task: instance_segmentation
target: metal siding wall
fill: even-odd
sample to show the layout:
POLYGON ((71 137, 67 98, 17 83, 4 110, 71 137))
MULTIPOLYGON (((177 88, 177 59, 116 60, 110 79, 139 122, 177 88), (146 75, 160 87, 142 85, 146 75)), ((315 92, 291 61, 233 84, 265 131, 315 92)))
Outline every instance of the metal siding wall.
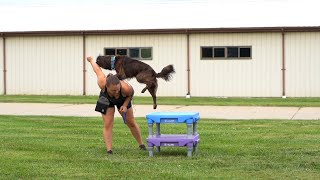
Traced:
POLYGON ((191 96, 215 96, 238 97, 277 97, 281 96, 281 53, 281 33, 217 33, 215 34, 198 34, 190 35, 191 82, 191 96), (252 46, 252 60, 201 60, 200 47, 203 46, 252 46))
POLYGON ((81 95, 82 93, 82 47, 82 36, 57 36, 55 37, 11 37, 6 39, 7 49, 7 94, 35 94, 42 95, 46 94, 53 95, 81 95))
MULTIPOLYGON (((153 59, 143 61, 151 66, 156 72, 160 72, 162 68, 170 64, 173 64, 176 71, 171 81, 167 82, 161 79, 158 79, 158 87, 157 96, 185 96, 187 92, 187 52, 186 35, 174 35, 119 35, 97 36, 88 36, 86 40, 87 44, 86 51, 87 49, 86 55, 92 55, 95 59, 98 55, 103 53, 105 47, 152 47, 153 53, 153 59)), ((88 74, 87 79, 88 94, 97 94, 99 90, 97 83, 96 77, 89 63, 87 63, 88 74)), ((135 95, 140 96, 150 96, 149 92, 141 93, 141 90, 146 86, 137 82, 135 78, 132 79, 128 80, 135 90, 135 95)), ((105 74, 110 73, 110 71, 104 70, 105 74)), ((111 73, 115 74, 115 71, 111 73)))
POLYGON ((286 53, 285 51, 286 59, 286 78, 287 76, 286 87, 287 90, 286 95, 289 97, 320 97, 320 36, 320 32, 301 32, 297 33, 286 33, 285 37, 286 45, 286 53))
POLYGON ((1 36, 0 41, 0 93, 1 95, 4 94, 4 78, 3 80, 4 76, 4 68, 3 64, 4 66, 3 51, 3 39, 1 36))
MULTIPOLYGON (((280 97, 282 89, 282 79, 281 70, 282 58, 281 33, 214 33, 212 34, 190 34, 190 41, 191 96, 276 97, 280 97), (200 46, 252 46, 252 60, 200 60, 200 46)), ((82 95, 82 36, 67 36, 43 37, 6 37, 7 72, 7 94, 48 94, 52 95, 59 94, 82 95)), ((103 54, 104 47, 153 47, 153 60, 143 61, 153 67, 159 73, 163 67, 172 63, 177 71, 169 83, 159 78, 158 96, 185 96, 187 92, 187 39, 185 34, 168 34, 166 35, 118 35, 88 36, 86 40, 86 54, 96 57, 99 53, 103 54)), ((286 59, 286 96, 291 97, 320 97, 320 50, 320 32, 302 32, 300 33, 286 33, 285 37, 286 59)), ((87 62, 87 95, 97 95, 99 91, 94 73, 87 62)), ((3 40, 1 37, 0 42, 0 94, 3 94, 3 40)), ((135 94, 139 96, 150 96, 148 92, 143 94, 139 92, 144 88, 144 84, 140 84, 134 79, 129 80, 135 89, 135 94)))

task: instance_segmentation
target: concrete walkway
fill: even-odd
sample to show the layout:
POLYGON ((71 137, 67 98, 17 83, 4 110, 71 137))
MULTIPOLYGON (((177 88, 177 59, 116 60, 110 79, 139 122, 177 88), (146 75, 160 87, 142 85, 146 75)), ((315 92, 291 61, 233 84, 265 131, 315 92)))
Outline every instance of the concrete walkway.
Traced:
MULTIPOLYGON (((154 110, 152 109, 152 105, 133 105, 134 113, 136 117, 145 117, 147 113, 158 112, 199 112, 201 118, 226 119, 269 119, 308 120, 320 120, 320 107, 267 107, 243 106, 189 106, 167 105, 158 105, 158 109, 154 110)), ((0 103, 0 115, 39 115, 62 116, 71 116, 94 117, 101 117, 100 113, 94 111, 95 104, 62 104, 18 103, 0 103)), ((119 113, 116 112, 116 117, 120 117, 119 113)))

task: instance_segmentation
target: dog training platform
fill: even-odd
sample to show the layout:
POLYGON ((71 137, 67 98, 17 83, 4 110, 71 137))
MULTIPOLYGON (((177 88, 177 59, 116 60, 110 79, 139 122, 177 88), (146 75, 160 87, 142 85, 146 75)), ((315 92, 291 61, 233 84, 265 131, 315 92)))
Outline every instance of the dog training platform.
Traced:
POLYGON ((199 135, 197 131, 197 123, 200 117, 198 112, 156 112, 145 115, 148 122, 149 136, 147 139, 149 154, 149 156, 154 156, 154 146, 156 146, 158 152, 160 152, 160 147, 163 146, 171 147, 174 146, 181 146, 179 147, 186 146, 187 148, 187 155, 188 157, 192 156, 192 152, 197 152, 198 146, 200 139, 199 135), (161 134, 160 129, 160 124, 168 124, 170 123, 185 123, 187 126, 187 134, 161 134), (156 134, 153 133, 153 126, 154 122, 156 125, 156 134))

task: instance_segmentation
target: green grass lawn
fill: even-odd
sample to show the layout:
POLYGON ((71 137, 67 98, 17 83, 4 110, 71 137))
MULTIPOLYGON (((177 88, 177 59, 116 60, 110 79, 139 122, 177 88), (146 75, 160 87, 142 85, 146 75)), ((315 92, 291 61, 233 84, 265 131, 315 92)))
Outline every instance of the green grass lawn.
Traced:
MULTIPOLYGON (((205 97, 193 97, 189 98, 181 97, 158 97, 156 102, 160 105, 206 105, 229 106, 281 106, 304 107, 320 107, 320 97, 306 98, 269 98, 227 98, 205 97)), ((20 102, 43 103, 56 103, 79 104, 83 104, 87 103, 92 104, 96 103, 98 96, 51 96, 29 95, 0 95, 0 102, 20 102)), ((146 97, 141 97, 135 96, 133 102, 136 104, 152 104, 152 98, 148 96, 146 97)))
MULTIPOLYGON (((320 121, 313 121, 257 120, 212 120, 200 119, 198 130, 200 134, 201 141, 197 155, 190 158, 187 157, 187 151, 185 147, 163 147, 161 153, 155 153, 155 157, 149 157, 147 151, 141 151, 121 119, 116 119, 114 129, 114 153, 111 157, 106 154, 102 137, 102 129, 103 123, 101 118, 70 117, 30 116, 0 116, 0 179, 210 179, 214 178, 225 179, 320 179, 320 121)), ((161 126, 162 133, 185 133, 186 129, 185 124, 166 124, 161 126)), ((148 133, 146 119, 138 118, 144 141, 148 133)))

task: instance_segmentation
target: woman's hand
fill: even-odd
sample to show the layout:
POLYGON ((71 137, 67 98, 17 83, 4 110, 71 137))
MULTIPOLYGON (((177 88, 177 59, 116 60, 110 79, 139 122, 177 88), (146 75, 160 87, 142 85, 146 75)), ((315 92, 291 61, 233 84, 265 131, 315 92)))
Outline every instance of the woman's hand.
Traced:
POLYGON ((127 112, 127 107, 125 106, 121 106, 119 110, 120 114, 123 114, 127 112))
POLYGON ((88 58, 87 56, 87 61, 90 62, 94 59, 90 56, 88 58))

